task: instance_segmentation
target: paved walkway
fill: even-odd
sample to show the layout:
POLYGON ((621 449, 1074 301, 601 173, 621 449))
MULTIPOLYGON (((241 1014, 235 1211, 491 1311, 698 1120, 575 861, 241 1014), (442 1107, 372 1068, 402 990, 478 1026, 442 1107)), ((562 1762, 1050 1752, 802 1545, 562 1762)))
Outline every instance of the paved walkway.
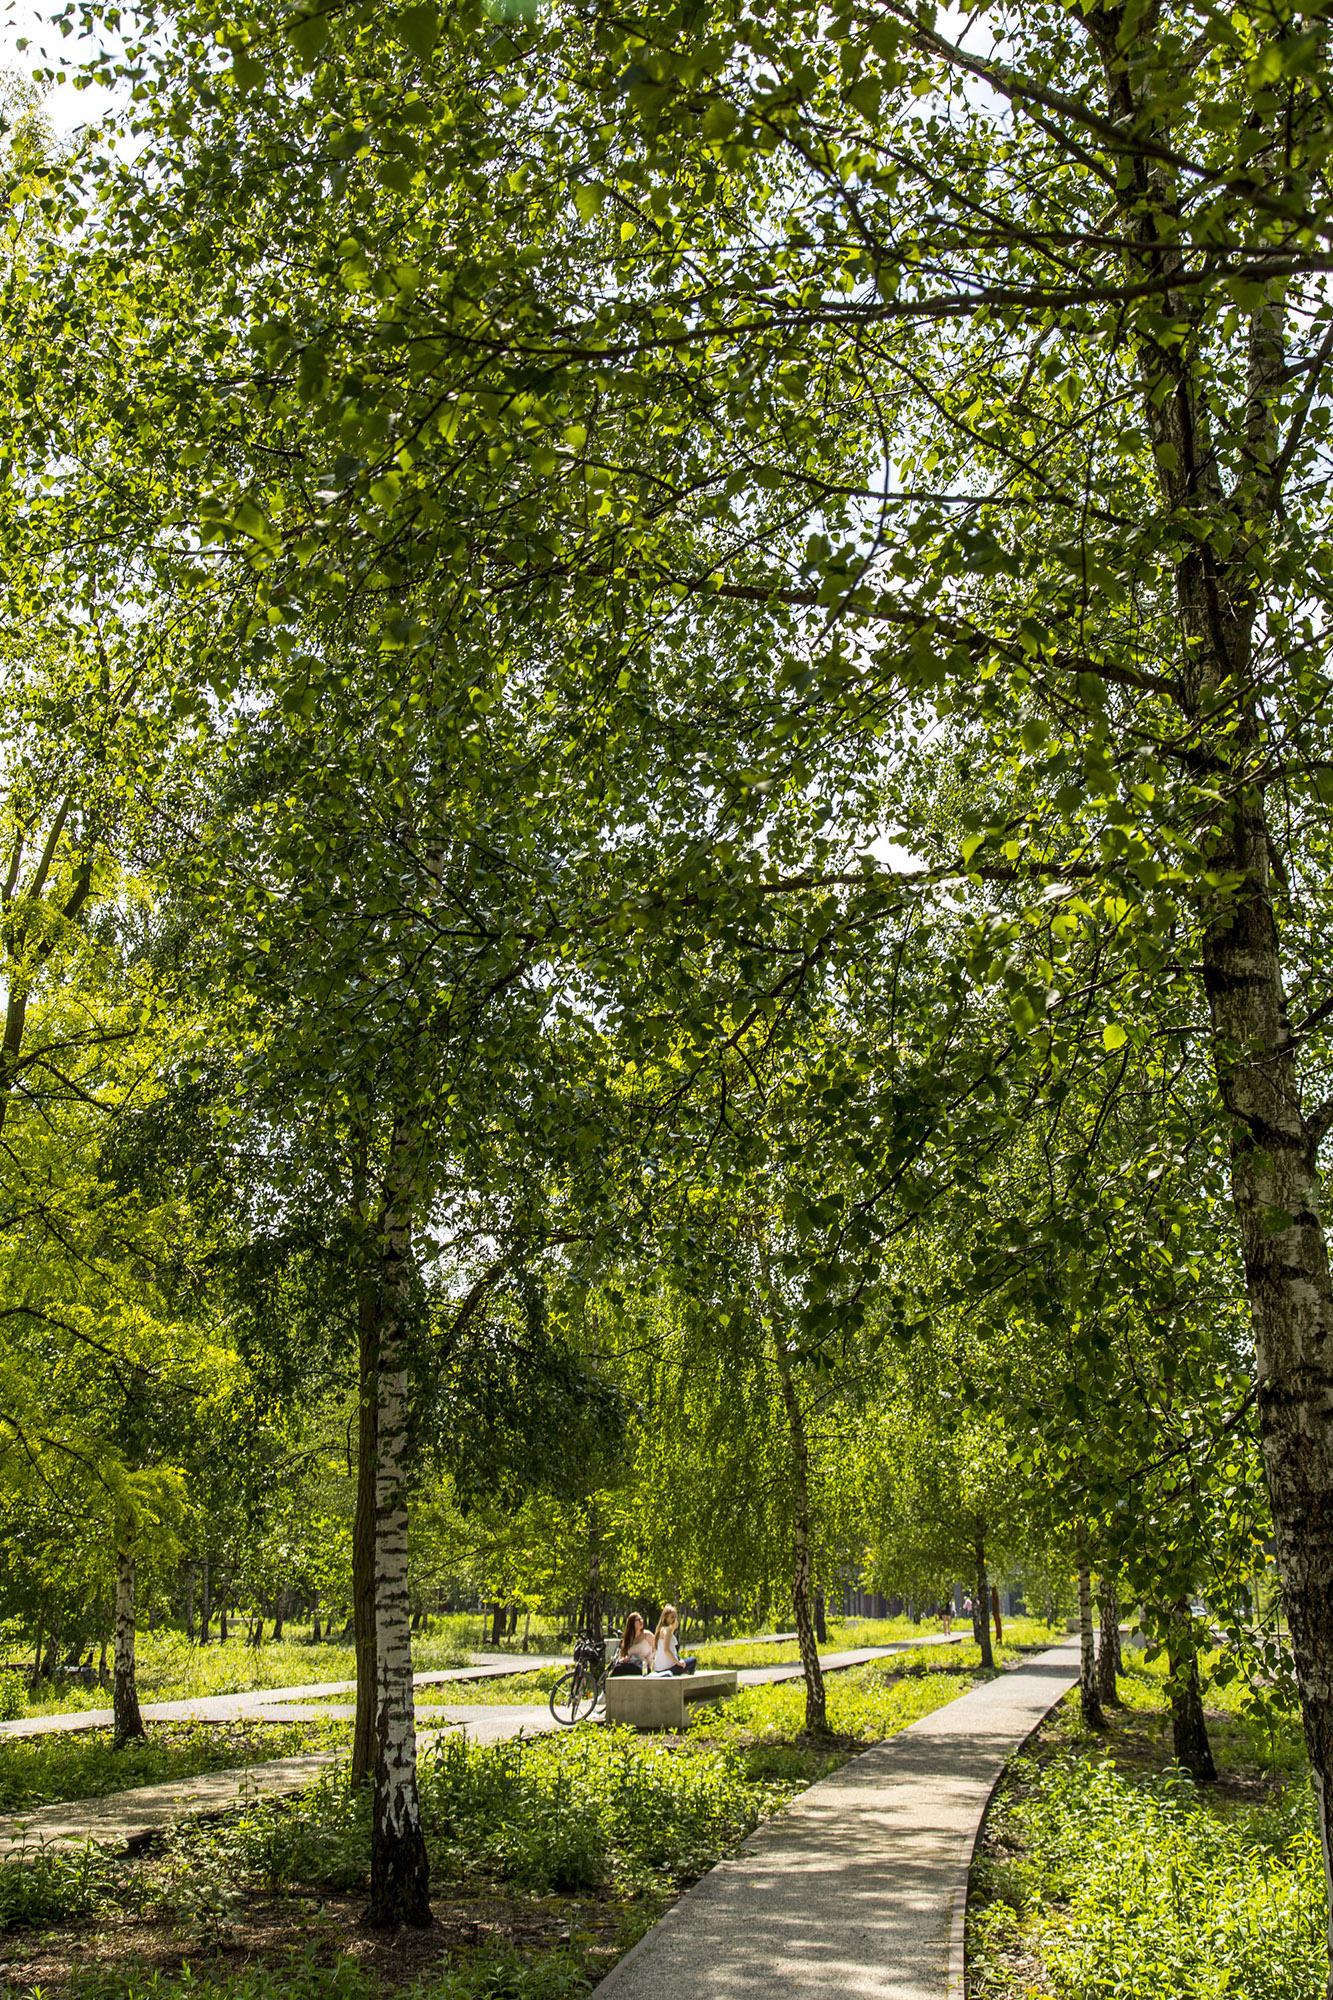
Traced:
MULTIPOLYGON (((330 1750, 141 1787, 111 1795, 48 1806, 0 1819, 0 1861, 36 1845, 81 1846, 90 1841, 118 1850, 134 1848, 149 1836, 182 1819, 221 1812, 252 1798, 285 1796, 308 1788, 346 1752, 330 1750)), ((557 1728, 547 1706, 443 1705, 417 1709, 423 1744, 446 1727, 458 1728, 474 1742, 489 1743, 557 1728)))
MULTIPOLYGON (((307 1788, 344 1753, 328 1750, 139 1787, 97 1799, 71 1801, 0 1819, 0 1860, 37 1845, 82 1845, 89 1841, 119 1849, 131 1848, 180 1819, 220 1812, 252 1798, 284 1796, 307 1788)), ((144 1705, 144 1720, 225 1721, 244 1715, 260 1721, 345 1720, 355 1716, 355 1705, 328 1698, 355 1692, 355 1682, 314 1684, 282 1690, 257 1690, 194 1701, 144 1705)), ((470 1740, 485 1744, 557 1728, 546 1704, 437 1704, 417 1702, 416 1719, 423 1743, 446 1728, 460 1728, 470 1740)), ((0 1733, 19 1736, 111 1725, 111 1711, 89 1710, 0 1725, 0 1733)), ((923 1645, 961 1642, 961 1633, 949 1641, 932 1634, 890 1645, 821 1656, 825 1672, 835 1672, 923 1645)), ((418 1687, 504 1677, 515 1669, 506 1667, 430 1671, 413 1676, 418 1687)), ((739 1670, 741 1684, 756 1685, 799 1679, 803 1670, 796 1664, 739 1670)), ((527 1670, 562 1662, 535 1657, 524 1664, 527 1670)))
POLYGON ((995 1783, 1009 1758, 1077 1677, 1077 1641, 1049 1649, 931 1714, 800 1795, 785 1812, 756 1830, 734 1858, 713 1868, 596 1988, 596 2000, 628 2000, 636 1993, 675 1989, 695 2000, 774 2000, 962 2000, 960 1951, 953 1941, 975 1835, 995 1783))
MULTIPOLYGON (((140 1705, 144 1722, 167 1721, 222 1722, 244 1718, 279 1721, 302 1719, 308 1710, 295 1717, 287 1712, 295 1704, 356 1694, 356 1680, 246 1690, 235 1693, 140 1705)), ((110 1708, 93 1708, 0 1722, 0 1738, 33 1736, 113 1727, 114 1715, 110 1708)), ((556 1656, 530 1656, 518 1664, 423 1671, 413 1676, 416 1687, 463 1682, 482 1682, 568 1662, 556 1656)))
MULTIPOLYGON (((304 1720, 341 1713, 336 1708, 303 1706, 315 1702, 325 1703, 356 1692, 355 1680, 246 1690, 233 1693, 140 1705, 145 1723, 175 1721, 211 1723, 245 1719, 279 1722, 304 1720)), ((413 1676, 418 1689, 441 1684, 479 1683, 568 1664, 567 1656, 529 1655, 463 1668, 422 1671, 413 1676)), ((91 1708, 0 1722, 0 1737, 27 1737, 113 1727, 114 1717, 111 1708, 91 1708)), ((925 1635, 879 1647, 822 1656, 826 1672, 917 1647, 957 1643, 965 1636, 960 1633, 947 1640, 940 1634, 925 1635)), ((787 1665, 740 1670, 746 1685, 801 1677, 798 1661, 787 1665)))
MULTIPOLYGON (((826 1674, 906 1652, 919 1647, 961 1644, 965 1635, 970 1638, 970 1632, 966 1635, 959 1633, 946 1638, 942 1633, 895 1642, 882 1646, 821 1655, 821 1664, 826 1674)), ((804 1670, 798 1662, 765 1667, 737 1669, 739 1684, 744 1685, 761 1685, 802 1679, 804 1670)))

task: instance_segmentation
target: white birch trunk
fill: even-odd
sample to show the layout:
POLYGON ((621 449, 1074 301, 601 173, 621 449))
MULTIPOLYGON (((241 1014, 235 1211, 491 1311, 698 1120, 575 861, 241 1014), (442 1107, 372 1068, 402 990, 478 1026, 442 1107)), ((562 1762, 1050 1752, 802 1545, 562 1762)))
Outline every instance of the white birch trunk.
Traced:
POLYGON ((407 1467, 408 1385, 404 1339, 410 1277, 412 1208, 409 1151, 404 1135, 396 1129, 391 1145, 384 1225, 384 1252, 376 1396, 375 1579, 376 1746, 369 1923, 382 1928, 430 1922, 428 1858, 421 1823, 418 1789, 408 1581, 407 1467))
POLYGON ((116 1577, 113 1685, 114 1744, 118 1747, 146 1735, 138 1703, 136 1669, 136 1563, 132 1548, 122 1543, 116 1550, 116 1577))
POLYGON ((1093 1618, 1091 1579, 1083 1539, 1080 1534, 1077 1583, 1080 1636, 1080 1663, 1079 1694, 1081 1715, 1086 1726, 1097 1729, 1105 1728, 1105 1719, 1099 1702, 1093 1618))

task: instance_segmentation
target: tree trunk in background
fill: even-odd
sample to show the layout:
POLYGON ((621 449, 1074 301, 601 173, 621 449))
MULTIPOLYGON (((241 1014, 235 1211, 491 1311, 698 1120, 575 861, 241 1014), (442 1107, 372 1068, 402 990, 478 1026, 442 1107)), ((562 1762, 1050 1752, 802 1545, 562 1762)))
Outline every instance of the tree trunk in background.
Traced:
POLYGON ((587 1582, 579 1614, 579 1630, 588 1637, 601 1640, 604 1630, 604 1612, 601 1581, 601 1526, 595 1501, 588 1501, 586 1513, 588 1556, 587 1582))
POLYGON ((995 1640, 997 1645, 1003 1643, 1002 1610, 998 1585, 992 1582, 990 1589, 990 1602, 995 1631, 995 1640))
POLYGON ((193 1644, 195 1640, 194 1593, 195 1583, 195 1562, 191 1560, 185 1564, 185 1591, 184 1614, 185 1633, 188 1643, 193 1644))
POLYGON ((515 1601, 509 1605, 506 1629, 506 1636, 510 1638, 516 1636, 519 1613, 519 1606, 515 1601))
POLYGON ((984 1532, 978 1526, 974 1543, 975 1571, 974 1626, 980 1648, 982 1669, 994 1669, 994 1656, 991 1642, 989 1613, 990 1593, 985 1551, 984 1532))
POLYGON ((283 1637, 287 1593, 285 1587, 280 1587, 275 1593, 272 1626, 272 1637, 274 1641, 281 1641, 283 1637))
POLYGON ((97 1676, 99 1688, 107 1688, 110 1679, 108 1665, 108 1660, 110 1648, 110 1640, 107 1634, 103 1632, 100 1642, 97 1676))
MULTIPOLYGON (((1141 417, 1154 446, 1161 500, 1185 530, 1173 576, 1181 646, 1179 709, 1211 769, 1209 823, 1201 824, 1203 923, 1198 973, 1209 1016, 1211 1053, 1229 1144, 1231 1188, 1254 1331, 1259 1428, 1295 1671, 1316 1798, 1329 1920, 1329 1993, 1333 1986, 1333 1289, 1320 1198, 1319 1149, 1333 1125, 1333 1099, 1306 1110, 1302 1102, 1301 1039, 1291 1031, 1279 905, 1294 904, 1290 962, 1299 969, 1304 951, 1302 888, 1274 890, 1274 859, 1281 851, 1268 826, 1266 786, 1273 772, 1262 659, 1256 663, 1256 638, 1269 642, 1264 613, 1267 547, 1283 508, 1289 441, 1288 277, 1275 276, 1246 303, 1244 371, 1227 414, 1244 451, 1236 487, 1225 488, 1212 393, 1192 343, 1138 343, 1141 417), (1241 532, 1222 541, 1210 531, 1242 494, 1241 532)), ((1144 102, 1153 57, 1143 62, 1120 7, 1087 8, 1082 16, 1106 71, 1108 116, 1134 136, 1118 194, 1136 246, 1125 262, 1131 281, 1180 271, 1184 261, 1176 230, 1179 177, 1150 143, 1172 133, 1163 110, 1144 102)), ((1279 202, 1299 198, 1308 144, 1298 122, 1261 168, 1279 202)), ((1162 310, 1188 320, 1189 303, 1166 290, 1162 310)), ((1327 69, 1327 26, 1321 24, 1315 64, 1313 74, 1327 69)))
POLYGON ((1097 1674, 1099 1699, 1103 1705, 1121 1706, 1117 1683, 1117 1675, 1121 1667, 1119 1636, 1119 1622, 1120 1610, 1114 1572, 1099 1575, 1099 1639, 1097 1657, 1097 1674))
POLYGON ((359 1394, 357 1483, 353 1537, 353 1622, 356 1658, 356 1707, 352 1762, 353 1784, 369 1782, 375 1770, 376 1756, 375 1499, 379 1365, 379 1273, 368 1268, 361 1275, 358 1296, 358 1360, 359 1394))
POLYGON ((828 1732, 826 1692, 814 1626, 811 1548, 811 1513, 809 1489, 809 1452, 804 1413, 781 1326, 775 1318, 772 1327, 780 1386, 787 1423, 790 1461, 794 1556, 792 1589, 794 1619, 806 1690, 806 1729, 813 1734, 828 1732))
POLYGON ((320 1600, 319 1594, 315 1593, 312 1599, 311 1609, 312 1625, 312 1643, 319 1643, 322 1635, 321 1631, 320 1600))
POLYGON ((821 1589, 815 1591, 813 1608, 815 1637, 818 1644, 822 1645, 827 1643, 828 1637, 825 1592, 821 1589))
POLYGON ((117 1748, 146 1735, 138 1703, 136 1669, 136 1564, 132 1549, 122 1545, 116 1549, 116 1571, 113 1691, 114 1743, 117 1748))
POLYGON ((218 1617, 218 1644, 228 1644, 229 1636, 228 1601, 229 1578, 223 1577, 220 1587, 218 1617))
POLYGON ((504 1635, 505 1613, 503 1604, 497 1600, 492 1607, 490 1637, 490 1643, 492 1647, 499 1647, 504 1635))
POLYGON ((1099 1701, 1093 1624, 1091 1579, 1084 1551, 1083 1536, 1079 1535, 1078 1596, 1080 1639, 1080 1666, 1079 1691, 1081 1715, 1086 1727, 1104 1730, 1105 1720, 1099 1701))
POLYGON ((410 1304, 412 1204, 411 1150, 398 1126, 391 1140, 383 1231, 384 1249, 379 1325, 374 1554, 377 1714, 369 1924, 384 1928, 430 1923, 429 1863, 419 1812, 408 1576, 407 1461, 408 1382, 404 1341, 410 1304))
POLYGON ((210 1628, 212 1613, 211 1586, 211 1571, 209 1558, 206 1554, 202 1560, 200 1623, 199 1642, 202 1647, 210 1644, 210 1628))
POLYGON ((1168 1645, 1173 1752, 1177 1762, 1198 1782, 1213 1782, 1217 1775, 1206 1726, 1197 1657, 1187 1605, 1176 1606, 1177 1616, 1168 1645))

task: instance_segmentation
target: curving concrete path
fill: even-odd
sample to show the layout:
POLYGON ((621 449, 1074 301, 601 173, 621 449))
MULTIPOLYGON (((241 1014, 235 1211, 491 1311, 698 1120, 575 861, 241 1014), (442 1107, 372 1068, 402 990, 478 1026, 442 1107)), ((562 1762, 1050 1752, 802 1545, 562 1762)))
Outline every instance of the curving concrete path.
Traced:
MULTIPOLYGON (((35 1847, 82 1847, 90 1841, 113 1851, 132 1850, 151 1835, 187 1818, 222 1812, 252 1799, 285 1796, 308 1789, 347 1752, 330 1750, 147 1785, 104 1796, 33 1808, 0 1820, 0 1861, 18 1858, 35 1847)), ((483 1744, 550 1731, 557 1727, 546 1706, 444 1705, 416 1710, 422 1746, 446 1727, 459 1729, 470 1739, 483 1744)))
MULTIPOLYGON (((225 1694, 141 1704, 141 1715, 146 1723, 161 1721, 222 1722, 244 1718, 281 1721, 306 1718, 309 1714, 329 1711, 291 1710, 293 1705, 356 1693, 355 1679, 304 1685, 266 1687, 225 1694)), ((111 1727, 115 1719, 111 1708, 92 1708, 0 1721, 0 1737, 25 1737, 111 1727)), ((423 1671, 413 1675, 414 1685, 419 1688, 445 1683, 484 1682, 546 1667, 567 1664, 567 1659, 555 1656, 527 1656, 519 1665, 483 1666, 423 1671)))
POLYGON ((926 2000, 962 2000, 961 1917, 973 1845, 991 1793, 1007 1761, 1078 1677, 1077 1641, 1045 1651, 919 1721, 806 1791, 682 1897, 596 1988, 596 2000, 630 2000, 633 1994, 671 1990, 702 2000, 926 2000))
MULTIPOLYGON (((0 1819, 0 1860, 12 1858, 35 1845, 72 1846, 92 1841, 115 1849, 131 1848, 180 1819, 224 1811, 248 1798, 284 1796, 309 1787, 344 1753, 329 1750, 151 1784, 104 1796, 40 1807, 0 1819)), ((266 1689, 191 1701, 144 1705, 144 1720, 224 1721, 243 1715, 259 1721, 344 1720, 354 1717, 355 1706, 327 1698, 355 1691, 355 1683, 325 1683, 279 1690, 266 1689)), ((484 1744, 556 1729, 547 1704, 485 1704, 416 1704, 416 1717, 422 1743, 444 1728, 460 1729, 470 1740, 484 1744)), ((23 1736, 110 1725, 110 1711, 88 1710, 0 1724, 0 1735, 23 1736)), ((925 1635, 883 1647, 822 1656, 825 1672, 835 1672, 923 1645, 958 1643, 962 1636, 925 1635)), ((420 1690, 442 1682, 483 1682, 514 1672, 513 1667, 423 1672, 413 1677, 420 1690)), ((739 1670, 740 1683, 754 1685, 801 1678, 802 1669, 796 1664, 739 1670)), ((532 1668, 563 1662, 536 1658, 526 1664, 532 1668)))

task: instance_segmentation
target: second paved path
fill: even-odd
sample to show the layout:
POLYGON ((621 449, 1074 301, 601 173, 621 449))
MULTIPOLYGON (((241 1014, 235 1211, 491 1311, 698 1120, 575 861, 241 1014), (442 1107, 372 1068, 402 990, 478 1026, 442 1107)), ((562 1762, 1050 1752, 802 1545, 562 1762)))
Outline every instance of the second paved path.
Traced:
POLYGON ((641 1992, 677 1991, 702 2000, 947 2000, 954 1910, 980 1817, 1005 1762, 1077 1677, 1077 1645, 1065 1643, 1039 1655, 924 1718, 806 1791, 689 1891, 597 1987, 595 2000, 626 2000, 641 1992))
MULTIPOLYGON (((126 1849, 184 1819, 222 1812, 254 1798, 287 1796, 310 1787, 346 1753, 329 1750, 140 1787, 95 1799, 85 1799, 39 1808, 0 1819, 0 1861, 40 1846, 81 1846, 90 1841, 117 1851, 126 1849)), ((469 1739, 483 1744, 546 1732, 556 1727, 548 1708, 522 1705, 495 1706, 443 1705, 418 1712, 422 1741, 443 1728, 460 1729, 469 1739)))

